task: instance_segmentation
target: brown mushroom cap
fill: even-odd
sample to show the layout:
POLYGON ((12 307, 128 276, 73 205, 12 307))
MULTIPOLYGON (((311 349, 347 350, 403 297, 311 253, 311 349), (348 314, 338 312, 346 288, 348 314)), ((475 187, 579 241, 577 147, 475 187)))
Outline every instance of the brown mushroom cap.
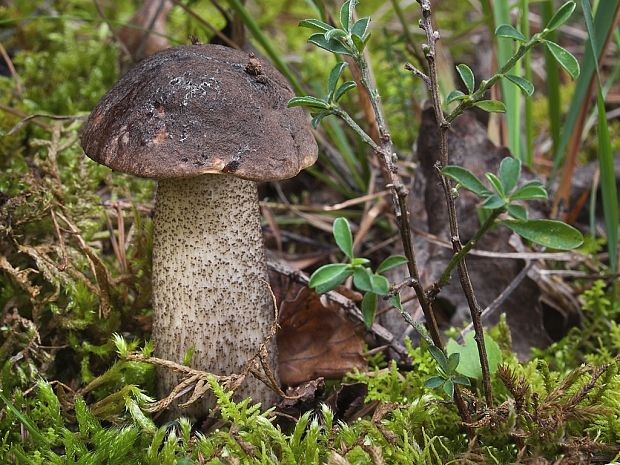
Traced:
POLYGON ((209 173, 227 173, 254 181, 266 181, 290 178, 317 160, 317 145, 309 129, 307 117, 300 108, 287 108, 287 101, 294 95, 283 76, 268 63, 261 62, 244 52, 216 45, 194 45, 167 49, 142 61, 127 73, 101 100, 91 114, 81 133, 81 143, 87 155, 94 160, 115 170, 137 176, 158 179, 188 177, 209 173))

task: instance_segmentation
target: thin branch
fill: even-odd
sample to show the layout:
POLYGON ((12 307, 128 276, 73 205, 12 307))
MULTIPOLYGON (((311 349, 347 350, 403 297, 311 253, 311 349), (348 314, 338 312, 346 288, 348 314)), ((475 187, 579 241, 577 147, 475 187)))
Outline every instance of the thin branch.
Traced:
MULTIPOLYGON (((455 255, 463 255, 463 246, 460 239, 456 211, 455 201, 451 194, 451 181, 446 177, 441 175, 441 169, 449 163, 449 154, 447 132, 450 125, 443 112, 441 103, 437 69, 435 58, 437 49, 436 45, 440 37, 439 31, 434 30, 432 22, 431 0, 418 0, 422 11, 420 26, 426 34, 427 42, 422 48, 428 63, 429 71, 428 75, 430 83, 429 89, 439 133, 439 162, 435 165, 439 174, 447 205, 452 246, 455 255)), ((460 282, 467 300, 475 331, 475 338, 477 345, 481 364, 484 390, 487 408, 492 408, 493 400, 490 373, 484 338, 484 333, 480 317, 482 311, 477 301, 465 259, 458 259, 457 264, 460 282)))

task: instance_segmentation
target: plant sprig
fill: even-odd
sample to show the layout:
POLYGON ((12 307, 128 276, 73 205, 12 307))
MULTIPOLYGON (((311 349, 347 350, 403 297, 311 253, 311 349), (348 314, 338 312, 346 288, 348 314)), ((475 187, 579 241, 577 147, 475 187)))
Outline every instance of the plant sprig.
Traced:
POLYGON ((380 263, 374 272, 369 265, 371 260, 354 256, 353 245, 353 238, 349 222, 345 217, 339 217, 334 221, 332 229, 336 244, 349 260, 350 262, 324 265, 317 270, 310 276, 309 287, 314 288, 317 293, 321 294, 330 291, 343 284, 348 278, 352 277, 354 286, 364 294, 361 304, 361 308, 366 326, 370 328, 375 320, 378 296, 387 296, 390 290, 390 284, 383 274, 389 270, 407 263, 407 258, 400 255, 390 256, 380 263))
MULTIPOLYGON (((576 4, 572 0, 565 3, 549 21, 543 30, 528 38, 510 24, 501 24, 496 28, 495 35, 499 38, 514 40, 518 45, 514 54, 501 68, 497 73, 487 80, 482 80, 476 90, 473 71, 465 64, 456 65, 457 71, 468 92, 467 94, 459 90, 454 90, 448 94, 445 100, 446 105, 458 101, 458 106, 445 117, 447 122, 451 122, 466 110, 474 106, 488 112, 505 112, 506 108, 502 101, 494 100, 484 100, 485 95, 498 81, 505 78, 515 85, 527 96, 532 96, 534 89, 533 83, 524 78, 508 73, 530 49, 539 44, 543 44, 563 69, 575 80, 579 75, 580 69, 578 61, 571 53, 556 43, 547 39, 550 33, 566 22, 575 10, 576 4)), ((408 69, 412 70, 412 66, 408 64, 408 69)))

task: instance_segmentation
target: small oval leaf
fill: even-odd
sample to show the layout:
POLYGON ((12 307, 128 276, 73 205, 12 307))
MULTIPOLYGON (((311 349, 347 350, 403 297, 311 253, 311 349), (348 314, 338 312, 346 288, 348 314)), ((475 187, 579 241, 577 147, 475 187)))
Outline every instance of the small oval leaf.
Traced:
POLYGON ((474 92, 475 86, 475 80, 473 72, 466 64, 460 64, 456 67, 459 74, 469 93, 470 94, 474 92))
POLYGON ((495 33, 497 37, 507 38, 523 42, 527 40, 525 36, 519 31, 512 26, 508 24, 502 24, 497 27, 495 33))
POLYGON ((327 100, 331 102, 333 99, 334 93, 336 89, 336 86, 344 70, 348 65, 346 62, 338 62, 332 69, 328 81, 328 96, 327 100))
POLYGON ((548 194, 546 190, 542 184, 538 181, 530 181, 519 188, 516 192, 511 195, 510 200, 527 200, 546 199, 548 198, 548 194))
POLYGON ((370 17, 364 17, 355 22, 351 29, 352 34, 354 34, 361 38, 363 40, 366 34, 370 21, 370 17))
POLYGON ((315 97, 309 96, 304 96, 302 97, 294 97, 289 100, 287 104, 288 107, 305 106, 314 108, 329 109, 329 104, 322 100, 315 97))
POLYGON ((432 376, 424 381, 424 386, 430 389, 434 389, 439 387, 443 385, 445 381, 445 379, 441 377, 437 376, 432 376))
POLYGON ((347 36, 347 32, 341 29, 340 29, 335 28, 331 30, 324 33, 324 36, 327 41, 338 41, 336 40, 347 36))
POLYGON ((322 33, 317 33, 310 36, 307 41, 321 48, 333 53, 337 53, 345 55, 351 55, 351 53, 346 47, 336 40, 328 41, 322 33))
POLYGON ((384 295, 388 293, 390 287, 389 282, 386 277, 376 274, 372 274, 372 291, 379 295, 384 295))
POLYGON ((314 129, 316 129, 320 123, 323 118, 332 114, 332 112, 328 110, 323 110, 314 116, 311 121, 311 124, 314 129))
POLYGON ((506 193, 504 189, 504 186, 502 182, 495 174, 486 171, 485 176, 489 181, 500 196, 504 196, 506 193))
POLYGON ((450 92, 446 98, 446 103, 448 104, 453 102, 454 101, 466 99, 468 96, 461 91, 459 90, 452 90, 454 91, 450 92))
POLYGON ((454 394, 454 384, 452 380, 448 379, 443 385, 443 389, 446 394, 452 399, 454 394))
POLYGON ((544 42, 547 48, 556 60, 560 65, 573 79, 577 79, 580 73, 580 66, 576 58, 569 52, 565 49, 553 42, 544 40, 544 42))
POLYGON ((373 288, 372 273, 368 269, 363 267, 359 267, 354 270, 353 277, 353 283, 358 290, 365 292, 372 292, 373 288))
POLYGON ((321 21, 316 19, 306 19, 299 22, 299 27, 303 27, 312 29, 324 32, 334 29, 332 26, 321 21))
POLYGON ((345 254, 348 258, 353 259, 353 240, 351 231, 349 223, 347 219, 343 217, 339 217, 334 221, 333 226, 333 235, 338 246, 345 254))
POLYGON ((576 5, 574 1, 569 1, 561 6, 558 10, 546 25, 545 27, 548 31, 552 31, 556 29, 566 22, 575 10, 576 5))
POLYGON ((361 308, 365 325, 369 329, 371 328, 374 322, 376 313, 377 303, 377 295, 371 292, 367 292, 364 296, 361 303, 361 308))
POLYGON ((506 75, 506 78, 521 89, 524 94, 528 96, 532 96, 534 91, 534 85, 528 80, 518 76, 512 75, 506 75))
POLYGON ((332 289, 343 282, 352 272, 348 264, 330 264, 321 267, 314 272, 311 276, 308 285, 311 288, 315 288, 329 284, 332 285, 336 280, 337 282, 332 288, 332 289))
POLYGON ((494 194, 490 196, 481 204, 481 208, 488 209, 496 209, 504 207, 506 203, 501 197, 496 194, 494 194))
POLYGON ((442 174, 452 179, 461 185, 466 189, 476 194, 481 197, 489 196, 491 193, 477 177, 470 171, 460 166, 452 165, 448 165, 442 169, 442 174))
POLYGON ((500 162, 499 173, 499 178, 504 189, 504 193, 508 193, 512 191, 516 185, 518 181, 521 174, 521 162, 514 158, 510 157, 506 157, 500 162))
POLYGON ((485 111, 489 112, 504 113, 506 112, 506 108, 503 102, 496 100, 484 100, 473 103, 475 104, 473 105, 485 111))
POLYGON ((343 83, 336 91, 333 98, 334 101, 337 102, 350 90, 356 87, 357 86, 355 82, 350 80, 343 83))
POLYGON ((566 250, 570 250, 579 247, 583 242, 583 236, 577 229, 560 221, 543 219, 538 219, 534 220, 505 220, 500 222, 519 235, 533 242, 553 249, 566 250))
POLYGON ((523 220, 527 220, 528 218, 528 213, 526 208, 520 205, 512 204, 511 204, 507 206, 507 212, 508 214, 516 219, 523 220))
POLYGON ((383 261, 381 263, 377 268, 376 273, 380 274, 388 270, 407 263, 408 259, 404 256, 400 255, 395 255, 387 258, 383 261))

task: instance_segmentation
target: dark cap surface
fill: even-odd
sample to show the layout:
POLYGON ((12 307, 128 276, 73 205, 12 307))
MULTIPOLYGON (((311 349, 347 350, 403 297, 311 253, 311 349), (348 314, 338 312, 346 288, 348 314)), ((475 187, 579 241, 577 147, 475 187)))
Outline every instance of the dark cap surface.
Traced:
POLYGON ((101 100, 91 114, 81 133, 82 147, 90 158, 115 170, 139 176, 158 179, 195 176, 207 173, 228 173, 245 179, 264 181, 290 178, 316 161, 317 147, 309 128, 307 117, 301 108, 287 108, 287 101, 294 95, 284 77, 267 62, 250 57, 248 53, 216 45, 193 45, 169 49, 145 59, 128 72, 101 100))

